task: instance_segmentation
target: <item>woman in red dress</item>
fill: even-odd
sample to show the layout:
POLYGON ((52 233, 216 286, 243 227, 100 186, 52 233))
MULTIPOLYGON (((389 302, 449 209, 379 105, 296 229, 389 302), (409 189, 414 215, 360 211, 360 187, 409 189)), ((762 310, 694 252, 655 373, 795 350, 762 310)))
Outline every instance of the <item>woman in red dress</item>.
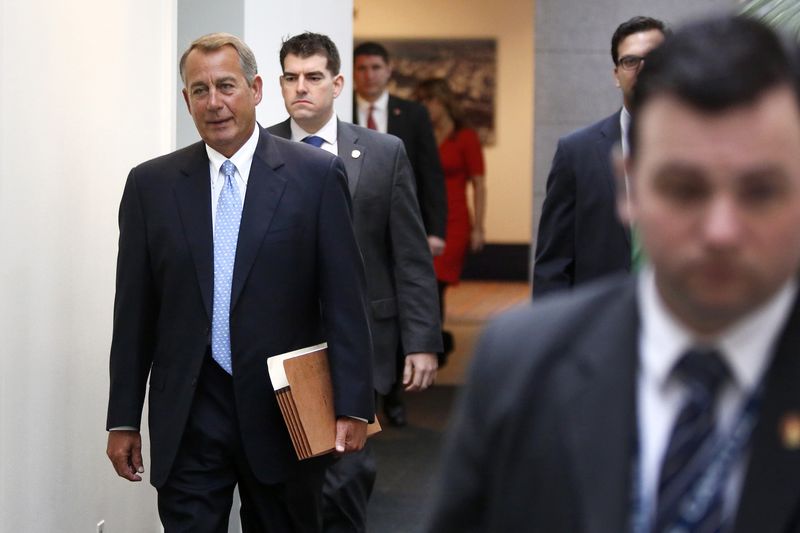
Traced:
MULTIPOLYGON (((456 98, 445 79, 436 78, 422 81, 416 89, 417 99, 426 106, 429 113, 438 145, 441 163, 444 172, 447 195, 448 211, 444 254, 434 257, 434 265, 439 286, 440 307, 444 320, 444 294, 446 287, 459 282, 467 249, 476 252, 483 248, 484 240, 484 223, 486 196, 483 155, 479 139, 475 130, 465 126, 456 98), (472 186, 472 214, 468 207, 467 192, 468 183, 472 186)), ((445 353, 452 347, 452 335, 444 331, 445 353)))

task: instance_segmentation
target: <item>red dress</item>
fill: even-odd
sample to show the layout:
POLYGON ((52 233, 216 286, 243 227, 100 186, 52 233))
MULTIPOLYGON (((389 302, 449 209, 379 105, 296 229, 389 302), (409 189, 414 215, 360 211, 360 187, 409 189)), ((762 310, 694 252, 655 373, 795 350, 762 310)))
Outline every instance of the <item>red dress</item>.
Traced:
POLYGON ((448 206, 448 212, 446 230, 446 244, 444 253, 434 258, 434 265, 437 279, 451 285, 459 282, 464 260, 470 241, 471 225, 466 193, 467 181, 471 176, 484 175, 484 164, 480 142, 476 132, 468 128, 462 128, 452 133, 439 147, 440 160, 444 172, 448 206))

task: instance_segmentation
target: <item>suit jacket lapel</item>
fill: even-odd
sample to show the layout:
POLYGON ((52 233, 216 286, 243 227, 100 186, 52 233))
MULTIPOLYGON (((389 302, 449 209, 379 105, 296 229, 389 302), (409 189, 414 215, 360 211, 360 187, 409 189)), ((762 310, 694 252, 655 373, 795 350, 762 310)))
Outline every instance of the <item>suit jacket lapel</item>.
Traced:
MULTIPOLYGON (((596 151, 597 159, 600 163, 600 175, 605 178, 606 185, 611 193, 612 205, 616 205, 617 185, 615 173, 612 163, 611 151, 615 144, 621 141, 621 129, 620 120, 621 110, 605 120, 600 130, 600 134, 596 143, 596 151)), ((630 232, 625 228, 624 235, 630 245, 630 232)))
POLYGON ((398 104, 396 99, 391 94, 388 99, 387 110, 387 132, 397 135, 398 130, 403 128, 403 113, 402 109, 398 104))
POLYGON ((284 163, 273 141, 265 130, 261 130, 258 144, 254 156, 248 181, 238 239, 232 284, 231 311, 235 307, 251 268, 259 251, 261 243, 279 205, 287 180, 274 171, 284 163))
POLYGON ((292 135, 291 133, 290 118, 288 118, 284 121, 276 124, 268 128, 269 132, 274 135, 281 137, 285 139, 290 140, 292 135))
POLYGON ((740 533, 757 531, 761 533, 775 533, 788 531, 791 518, 797 521, 797 512, 800 505, 800 450, 796 439, 787 434, 786 421, 796 426, 800 421, 800 358, 797 353, 800 348, 800 300, 798 298, 779 341, 765 381, 765 391, 758 423, 752 436, 750 455, 734 531, 740 533))
POLYGON ((185 175, 176 183, 174 191, 185 235, 196 269, 197 277, 205 309, 210 321, 212 314, 213 269, 213 233, 211 225, 211 191, 208 159, 204 144, 200 142, 190 148, 191 152, 186 164, 180 171, 185 175))
POLYGON ((586 533, 611 533, 629 530, 632 471, 632 460, 637 439, 636 408, 636 378, 638 362, 638 317, 635 293, 636 282, 631 282, 622 296, 607 309, 597 310, 604 314, 604 318, 582 341, 578 348, 579 356, 574 379, 564 379, 566 396, 564 419, 571 421, 565 425, 568 461, 574 467, 582 513, 586 520, 586 533))
POLYGON ((348 182, 348 186, 351 198, 355 197, 357 187, 359 180, 365 149, 362 145, 358 144, 358 137, 356 128, 337 120, 337 136, 338 154, 344 163, 347 174, 348 182))

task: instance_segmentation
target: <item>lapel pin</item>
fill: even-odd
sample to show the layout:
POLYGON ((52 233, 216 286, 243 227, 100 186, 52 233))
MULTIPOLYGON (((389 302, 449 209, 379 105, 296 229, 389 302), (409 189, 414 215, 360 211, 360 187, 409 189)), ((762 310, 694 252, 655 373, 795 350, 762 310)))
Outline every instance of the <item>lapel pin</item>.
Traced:
POLYGON ((800 413, 796 412, 791 412, 784 415, 781 419, 779 429, 783 447, 790 450, 800 450, 800 413))
POLYGON ((351 153, 351 157, 355 159, 359 158, 361 155, 361 151, 357 149, 354 149, 351 153))
POLYGON ((399 116, 401 114, 401 110, 399 108, 395 108, 393 109, 393 113, 395 116, 399 116))

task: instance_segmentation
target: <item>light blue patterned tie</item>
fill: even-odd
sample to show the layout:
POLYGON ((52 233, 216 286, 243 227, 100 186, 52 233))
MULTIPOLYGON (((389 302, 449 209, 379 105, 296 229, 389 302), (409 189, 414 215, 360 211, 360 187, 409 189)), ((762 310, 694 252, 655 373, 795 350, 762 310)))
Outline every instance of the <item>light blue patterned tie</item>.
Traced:
POLYGON ((230 308, 232 280, 237 243, 242 211, 242 200, 234 176, 236 167, 230 160, 226 160, 221 168, 225 181, 218 200, 214 236, 214 285, 211 346, 213 359, 231 375, 232 367, 230 333, 230 308))

